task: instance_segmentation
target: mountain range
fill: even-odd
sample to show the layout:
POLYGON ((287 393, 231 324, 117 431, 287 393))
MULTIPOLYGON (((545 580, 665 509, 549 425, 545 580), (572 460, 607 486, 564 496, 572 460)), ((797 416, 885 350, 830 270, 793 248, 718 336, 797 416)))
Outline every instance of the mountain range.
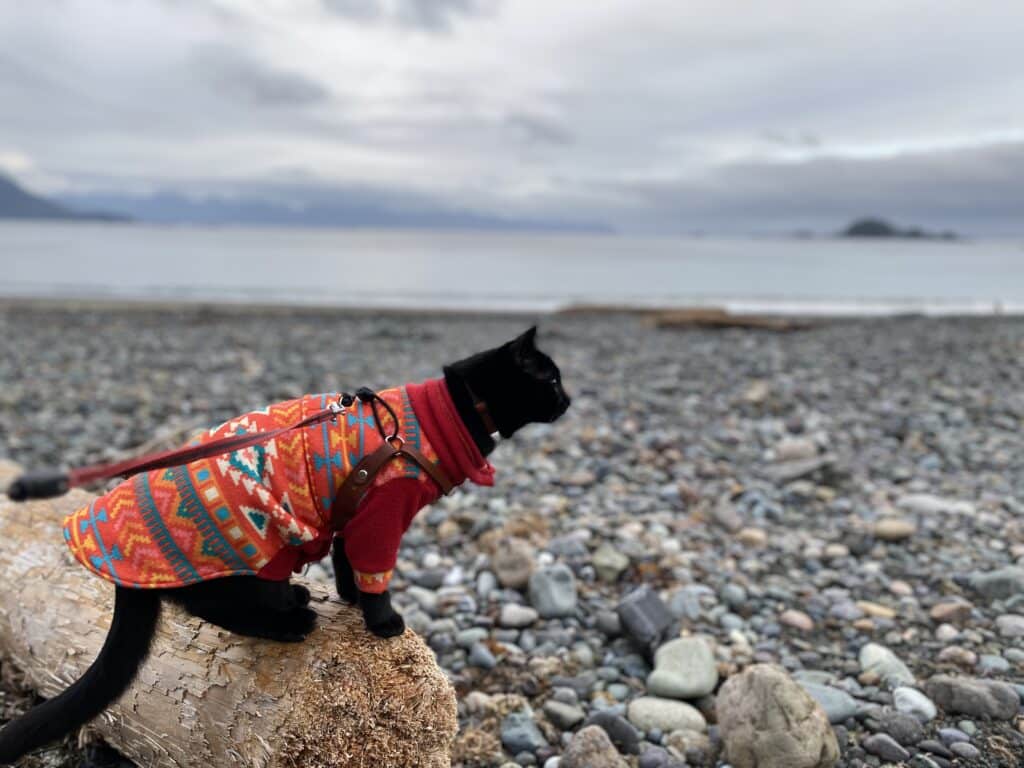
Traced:
POLYGON ((579 222, 551 219, 507 217, 447 207, 428 200, 409 199, 393 200, 372 191, 353 189, 296 189, 289 194, 264 197, 228 195, 197 198, 167 190, 148 195, 132 195, 113 193, 64 194, 55 199, 47 199, 28 192, 11 179, 0 175, 0 219, 54 219, 128 221, 168 224, 304 227, 460 229, 470 230, 609 233, 613 230, 600 222, 579 222), (90 213, 86 211, 104 211, 108 213, 90 213), (288 203, 279 201, 291 197, 288 203))
POLYGON ((25 190, 10 178, 0 175, 0 219, 53 219, 121 221, 127 219, 124 215, 81 211, 33 194, 25 190))

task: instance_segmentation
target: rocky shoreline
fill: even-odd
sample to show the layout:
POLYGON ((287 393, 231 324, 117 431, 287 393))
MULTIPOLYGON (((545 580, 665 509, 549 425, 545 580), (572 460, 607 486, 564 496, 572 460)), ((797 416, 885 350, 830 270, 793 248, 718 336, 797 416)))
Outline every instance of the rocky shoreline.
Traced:
MULTIPOLYGON (((1024 319, 899 319, 836 322, 792 333, 728 329, 655 329, 630 316, 572 315, 541 318, 541 343, 561 364, 574 406, 556 426, 533 426, 495 451, 496 488, 465 488, 421 514, 405 538, 395 586, 407 623, 428 640, 459 692, 461 729, 455 763, 464 766, 790 766, 1014 766, 1024 764, 1021 699, 1024 694, 1024 366, 1024 319)), ((510 338, 532 320, 524 317, 304 312, 63 310, 0 305, 0 454, 27 465, 94 462, 304 392, 384 385, 437 375, 441 363, 510 338)), ((78 765, 72 750, 23 761, 23 765, 78 765)), ((3 692, 7 718, 19 708, 9 687, 3 692)), ((312 578, 331 579, 326 564, 309 569, 312 578)))

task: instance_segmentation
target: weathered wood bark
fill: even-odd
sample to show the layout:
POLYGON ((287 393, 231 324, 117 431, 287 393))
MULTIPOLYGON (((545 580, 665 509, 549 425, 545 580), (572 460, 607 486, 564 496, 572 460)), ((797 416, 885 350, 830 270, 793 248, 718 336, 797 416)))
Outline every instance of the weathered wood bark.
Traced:
MULTIPOLYGON (((422 640, 410 632, 392 640, 380 640, 365 632, 358 610, 342 605, 319 586, 307 583, 314 595, 313 606, 321 616, 319 628, 302 644, 284 644, 239 637, 165 605, 152 654, 131 689, 89 727, 142 766, 196 768, 235 766, 274 768, 345 766, 450 766, 450 747, 457 728, 455 693, 422 640)), ((63 516, 89 500, 90 494, 75 491, 58 499, 17 505, 0 496, 0 655, 25 673, 29 683, 46 698, 54 695, 80 676, 97 654, 109 627, 114 587, 84 570, 69 554, 59 528, 63 516)), ((16 469, 0 465, 0 489, 4 489, 16 469)))

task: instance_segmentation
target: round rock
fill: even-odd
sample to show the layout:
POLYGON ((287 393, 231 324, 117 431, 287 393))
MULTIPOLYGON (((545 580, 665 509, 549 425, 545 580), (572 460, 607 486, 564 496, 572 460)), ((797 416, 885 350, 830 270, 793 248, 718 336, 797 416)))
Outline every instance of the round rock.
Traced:
POLYGON ((898 711, 913 715, 923 722, 929 722, 937 716, 937 709, 935 705, 929 698, 919 691, 912 688, 902 686, 896 688, 893 692, 893 704, 898 711))
POLYGON ((999 681, 976 679, 943 675, 939 675, 931 678, 925 685, 925 692, 934 702, 946 712, 952 714, 965 714, 973 717, 1003 720, 1011 720, 1017 715, 1021 703, 1019 695, 1013 686, 999 681))
POLYGON ((537 621, 539 615, 537 611, 530 607, 512 603, 509 603, 502 606, 499 618, 499 622, 502 627, 513 628, 522 628, 530 625, 537 621))
POLYGON ((610 543, 605 542, 595 552, 591 562, 599 577, 604 581, 610 583, 616 582, 624 571, 629 567, 630 562, 629 557, 617 550, 610 543))
POLYGON ((501 543, 492 560, 492 566, 499 582, 504 588, 521 589, 526 586, 534 568, 534 549, 527 541, 517 538, 510 538, 501 543))
POLYGON ((805 632, 809 632, 813 630, 815 625, 810 616, 801 611, 791 609, 783 612, 779 617, 779 623, 786 626, 805 632))
POLYGON ((874 643, 868 643, 861 650, 859 656, 859 663, 863 671, 873 673, 890 685, 912 685, 916 682, 914 676, 904 663, 888 648, 874 643))
POLYGON ((501 726, 501 740, 503 745, 510 753, 515 754, 522 752, 534 753, 542 747, 547 746, 548 743, 536 725, 531 714, 525 711, 517 711, 508 714, 503 720, 501 726))
POLYGON ((910 753, 888 734, 871 734, 860 743, 863 749, 869 753, 891 762, 902 762, 910 759, 910 753))
POLYGON ((572 737, 561 758, 558 768, 628 768, 628 762, 620 755, 603 729, 597 726, 584 727, 572 737))
POLYGON ((625 718, 608 711, 599 711, 592 714, 585 722, 585 726, 597 725, 604 730, 621 753, 630 754, 637 754, 640 750, 640 735, 637 731, 625 718))
POLYGON ((575 579, 571 570, 565 564, 557 564, 534 572, 529 579, 529 595, 531 604, 543 618, 555 618, 571 616, 575 613, 577 604, 577 593, 575 579))
POLYGON ((843 723, 848 719, 856 716, 860 709, 858 702, 849 694, 844 691, 830 686, 813 683, 801 682, 801 686, 815 699, 825 712, 830 723, 835 724, 843 723))
POLYGON ((916 532, 916 524, 909 519, 897 517, 881 518, 874 524, 873 531, 875 537, 884 541, 893 542, 901 541, 911 538, 916 532))
POLYGON ((906 746, 912 746, 923 740, 926 734, 922 723, 914 716, 906 713, 895 711, 885 711, 878 718, 880 730, 890 735, 900 744, 906 746))
POLYGON ((955 742, 948 747, 952 753, 959 757, 969 760, 974 760, 980 757, 981 754, 978 748, 967 742, 955 742))
POLYGON ((578 706, 557 701, 558 700, 549 700, 544 704, 543 711, 550 721, 562 731, 570 730, 584 719, 585 715, 584 711, 578 706))
POLYGON ((683 730, 705 731, 707 727, 705 719, 697 709, 683 702, 662 698, 646 696, 632 700, 626 713, 630 722, 642 731, 649 731, 656 728, 664 732, 683 730))
POLYGON ((720 734, 724 744, 726 759, 736 768, 832 768, 839 759, 839 749, 835 734, 825 713, 817 702, 781 669, 771 665, 757 664, 730 678, 723 684, 717 696, 716 709, 720 734))
POLYGON ((492 669, 497 665, 497 661, 493 654, 487 646, 480 642, 476 642, 471 649, 468 658, 470 665, 484 669, 492 669))
POLYGON ((647 691, 657 696, 676 699, 696 699, 713 691, 718 681, 718 671, 714 656, 708 644, 700 638, 680 638, 661 645, 655 654, 655 669, 647 679, 647 691))
POLYGON ((1016 614, 999 615, 996 619, 996 626, 1001 636, 1008 638, 1017 638, 1024 637, 1024 616, 1016 614))

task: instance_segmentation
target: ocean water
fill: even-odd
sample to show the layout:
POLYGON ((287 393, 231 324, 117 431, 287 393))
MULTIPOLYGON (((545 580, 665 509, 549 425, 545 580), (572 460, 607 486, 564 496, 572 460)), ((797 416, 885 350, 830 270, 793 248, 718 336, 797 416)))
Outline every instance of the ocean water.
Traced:
POLYGON ((748 238, 655 238, 504 233, 182 227, 88 223, 44 223, 0 222, 0 296, 325 305, 334 306, 546 311, 576 304, 655 306, 722 306, 740 311, 866 314, 898 312, 959 313, 1024 312, 1024 240, 942 242, 748 238))

